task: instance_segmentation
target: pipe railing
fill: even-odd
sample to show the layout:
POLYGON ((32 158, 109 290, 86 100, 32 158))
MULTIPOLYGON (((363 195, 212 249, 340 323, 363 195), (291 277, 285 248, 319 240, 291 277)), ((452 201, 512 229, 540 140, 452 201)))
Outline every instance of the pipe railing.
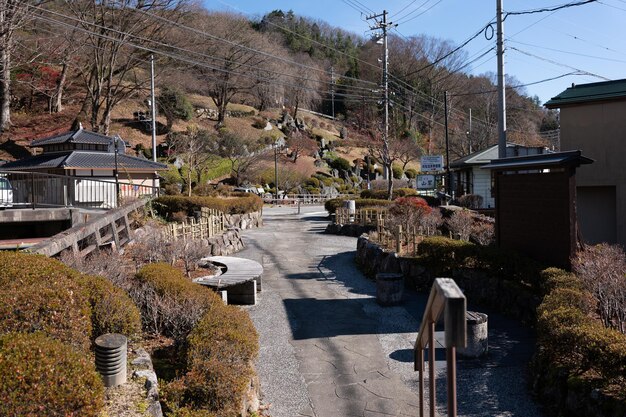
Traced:
POLYGON ((435 325, 443 312, 444 318, 447 378, 447 409, 449 417, 457 417, 456 372, 456 347, 465 347, 467 335, 466 318, 466 299, 454 280, 447 278, 437 278, 431 289, 424 314, 414 348, 414 361, 415 371, 419 371, 419 403, 420 417, 424 417, 424 377, 425 367, 424 350, 428 345, 430 417, 435 417, 436 401, 436 377, 435 370, 436 354, 435 325))

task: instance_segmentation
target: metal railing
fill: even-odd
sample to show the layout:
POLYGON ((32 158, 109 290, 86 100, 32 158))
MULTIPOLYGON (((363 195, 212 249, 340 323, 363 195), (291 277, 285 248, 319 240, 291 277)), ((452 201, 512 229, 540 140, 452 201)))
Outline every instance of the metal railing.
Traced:
POLYGON ((280 195, 278 199, 273 196, 264 197, 263 199, 265 203, 271 204, 288 205, 296 205, 300 204, 304 205, 309 204, 313 205, 318 204, 322 204, 331 199, 340 198, 346 198, 351 196, 343 194, 331 196, 323 194, 286 194, 284 195, 280 195))
POLYGON ((159 195, 159 188, 142 183, 150 180, 136 180, 119 178, 117 182, 114 177, 108 178, 98 178, 56 175, 47 173, 0 170, 0 177, 8 179, 13 190, 13 207, 72 207, 108 209, 118 207, 123 201, 143 197, 155 197, 159 195))
POLYGON ((414 361, 415 371, 419 371, 419 403, 420 417, 424 417, 424 373, 425 369, 424 350, 428 346, 430 417, 435 417, 436 401, 436 381, 435 366, 436 358, 435 351, 436 347, 435 326, 442 313, 444 314, 447 382, 447 408, 448 416, 457 417, 456 372, 456 347, 465 347, 467 342, 466 307, 466 299, 454 280, 447 278, 437 278, 432 286, 414 348, 414 361))

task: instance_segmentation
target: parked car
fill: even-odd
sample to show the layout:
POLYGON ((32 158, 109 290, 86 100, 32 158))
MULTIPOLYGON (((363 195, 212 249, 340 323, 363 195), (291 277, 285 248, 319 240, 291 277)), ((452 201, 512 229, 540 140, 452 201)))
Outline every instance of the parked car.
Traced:
POLYGON ((8 179, 0 177, 0 208, 13 207, 13 189, 8 179))

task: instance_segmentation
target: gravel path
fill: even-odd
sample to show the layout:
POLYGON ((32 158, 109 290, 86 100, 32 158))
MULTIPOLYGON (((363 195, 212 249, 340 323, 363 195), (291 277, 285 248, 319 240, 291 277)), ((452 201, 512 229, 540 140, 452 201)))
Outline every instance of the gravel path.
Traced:
MULTIPOLYGON (((355 238, 321 234, 328 222, 322 207, 304 207, 300 216, 294 208, 264 208, 264 228, 244 231, 246 247, 238 256, 256 260, 264 266, 263 289, 256 306, 247 308, 259 332, 261 348, 257 366, 265 402, 270 404, 271 417, 316 416, 314 417, 417 415, 417 373, 413 372, 412 349, 427 296, 411 293, 401 307, 380 307, 375 301, 375 285, 357 270, 354 263, 355 238)), ((527 393, 524 378, 524 367, 532 353, 533 337, 516 323, 486 311, 489 315, 490 354, 486 359, 458 362, 458 401, 459 415, 476 417, 507 416, 533 417, 542 415, 527 393)), ((438 361, 437 397, 439 405, 445 402, 445 362, 438 361)))

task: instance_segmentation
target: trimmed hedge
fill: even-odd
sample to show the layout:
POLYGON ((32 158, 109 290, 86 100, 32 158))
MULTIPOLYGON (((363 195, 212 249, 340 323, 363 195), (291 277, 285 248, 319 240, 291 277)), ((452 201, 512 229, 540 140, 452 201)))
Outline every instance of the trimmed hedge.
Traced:
POLYGON ((0 252, 0 334, 12 332, 40 332, 87 352, 91 345, 92 326, 89 299, 84 289, 76 280, 79 274, 61 263, 40 255, 32 255, 15 252, 0 252))
POLYGON ((41 334, 30 334, 10 333, 0 336, 0 400, 0 415, 5 416, 35 417, 70 416, 93 417, 99 416, 104 404, 104 388, 100 377, 97 373, 90 357, 74 351, 66 345, 41 334))
POLYGON ((526 284, 532 286, 535 292, 539 294, 542 282, 539 274, 541 267, 539 263, 516 252, 491 246, 477 245, 471 242, 451 239, 439 236, 426 237, 419 245, 418 261, 434 269, 437 274, 451 273, 455 269, 476 268, 488 271, 493 277, 508 281, 526 284))
POLYGON ((189 333, 200 319, 212 306, 221 304, 222 300, 217 294, 208 288, 194 283, 185 277, 181 271, 167 263, 153 263, 145 266, 138 271, 134 278, 132 287, 130 291, 131 296, 140 309, 144 328, 149 332, 158 333, 172 338, 179 344, 183 345, 189 333))
POLYGON ((55 338, 85 350, 89 349, 91 339, 108 332, 118 332, 133 338, 142 328, 138 310, 128 295, 104 278, 84 275, 70 268, 59 261, 44 256, 17 252, 0 252, 0 286, 5 290, 0 293, 0 327, 0 333, 11 331, 20 331, 24 332, 41 331, 55 338))
POLYGON ((166 218, 171 218, 173 213, 183 212, 191 216, 202 207, 217 209, 227 214, 242 214, 254 212, 261 210, 263 206, 263 200, 258 196, 247 192, 244 196, 224 198, 220 197, 192 196, 190 197, 179 195, 162 196, 154 200, 153 206, 158 214, 166 218))
POLYGON ((139 310, 125 291, 115 286, 105 278, 97 276, 82 275, 80 281, 83 287, 87 292, 91 308, 91 319, 94 337, 108 333, 119 333, 131 338, 137 335, 141 332, 141 318, 139 310))
POLYGON ((232 416, 241 414, 242 402, 254 372, 251 364, 258 353, 258 335, 247 313, 235 307, 216 303, 198 323, 187 339, 188 346, 187 355, 187 374, 165 385, 162 396, 167 408, 176 416, 202 416, 215 414, 217 416, 232 416))
POLYGON ((626 409, 626 392, 623 384, 626 373, 626 335, 615 330, 606 328, 600 321, 590 316, 595 309, 596 302, 592 294, 583 289, 582 284, 575 275, 554 268, 542 271, 542 278, 547 292, 537 312, 538 318, 538 343, 539 347, 534 359, 533 370, 537 381, 535 385, 544 401, 562 412, 566 411, 568 415, 578 416, 587 415, 597 402, 599 393, 603 398, 603 415, 617 415, 626 409), (571 398, 575 398, 585 406, 581 409, 572 404, 571 398))
MULTIPOLYGON (((364 199, 375 199, 388 200, 388 194, 386 190, 362 190, 360 196, 364 199)), ((397 188, 392 191, 392 199, 399 197, 404 197, 409 196, 418 195, 417 190, 410 188, 397 188)))
MULTIPOLYGON (((388 200, 368 199, 364 199, 355 199, 356 209, 380 207, 381 208, 387 207, 393 204, 393 202, 388 200)), ((326 201, 324 206, 327 211, 331 215, 335 213, 337 208, 343 208, 344 202, 349 199, 343 198, 334 198, 326 201)))

